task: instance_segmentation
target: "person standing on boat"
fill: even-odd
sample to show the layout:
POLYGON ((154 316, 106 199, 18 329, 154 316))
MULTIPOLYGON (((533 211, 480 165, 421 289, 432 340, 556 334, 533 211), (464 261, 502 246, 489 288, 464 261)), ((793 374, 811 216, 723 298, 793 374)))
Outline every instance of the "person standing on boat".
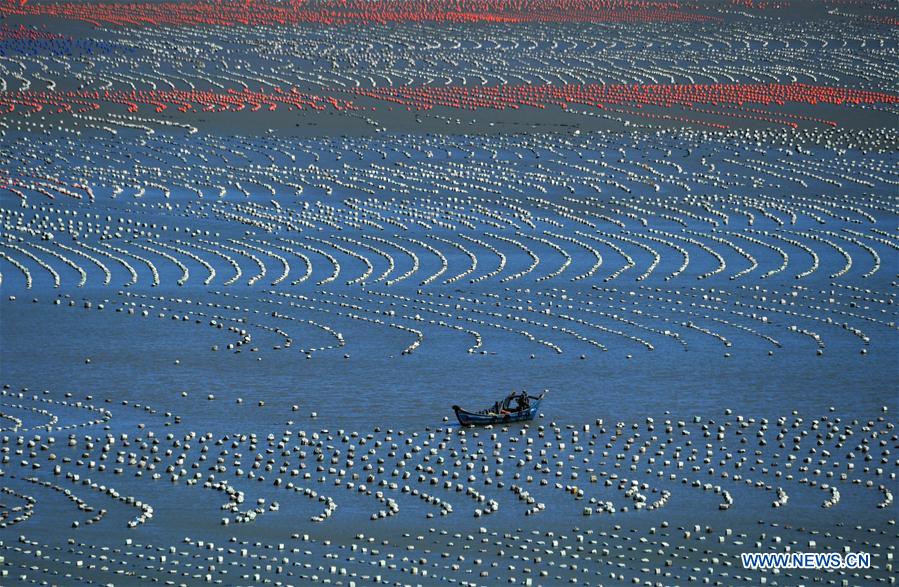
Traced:
POLYGON ((510 415, 510 414, 523 411, 529 408, 529 398, 527 392, 523 391, 519 394, 513 390, 503 401, 500 406, 499 413, 501 415, 510 415), (511 409, 514 400, 516 406, 514 410, 511 409))
POLYGON ((529 397, 526 391, 522 391, 520 395, 517 396, 517 411, 523 411, 528 410, 530 406, 529 397))

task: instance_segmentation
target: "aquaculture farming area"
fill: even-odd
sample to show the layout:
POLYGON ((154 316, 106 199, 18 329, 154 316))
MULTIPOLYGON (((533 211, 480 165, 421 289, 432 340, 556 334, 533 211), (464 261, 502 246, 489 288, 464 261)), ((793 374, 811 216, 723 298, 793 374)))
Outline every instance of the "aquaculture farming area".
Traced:
POLYGON ((31 0, 0 3, 0 585, 322 585, 895 585, 899 452, 899 288, 899 5, 877 0, 378 0, 55 2, 31 0), (740 554, 747 553, 867 553, 865 568, 744 568, 740 554), (462 427, 451 406, 480 411, 514 390, 541 397, 534 420, 462 427))

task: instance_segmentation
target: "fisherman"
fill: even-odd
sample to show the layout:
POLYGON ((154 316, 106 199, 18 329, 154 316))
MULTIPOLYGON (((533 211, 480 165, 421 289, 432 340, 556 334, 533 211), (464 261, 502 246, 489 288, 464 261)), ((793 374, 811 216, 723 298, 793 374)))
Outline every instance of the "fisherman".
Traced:
POLYGON ((502 415, 508 415, 526 410, 530 407, 528 394, 524 391, 517 393, 513 390, 503 401, 500 405, 499 414, 502 415), (510 409, 515 401, 515 410, 510 409))
POLYGON ((517 411, 523 411, 528 410, 530 406, 529 397, 526 391, 522 391, 517 397, 517 411))

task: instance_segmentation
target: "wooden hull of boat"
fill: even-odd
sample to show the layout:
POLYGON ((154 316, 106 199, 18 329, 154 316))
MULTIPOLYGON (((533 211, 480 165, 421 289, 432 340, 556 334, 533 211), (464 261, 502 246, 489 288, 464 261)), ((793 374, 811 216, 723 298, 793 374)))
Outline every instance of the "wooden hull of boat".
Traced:
POLYGON ((501 415, 472 412, 463 409, 458 406, 452 406, 456 416, 461 425, 481 425, 500 424, 531 420, 535 417, 539 408, 539 401, 536 401, 526 410, 501 415))

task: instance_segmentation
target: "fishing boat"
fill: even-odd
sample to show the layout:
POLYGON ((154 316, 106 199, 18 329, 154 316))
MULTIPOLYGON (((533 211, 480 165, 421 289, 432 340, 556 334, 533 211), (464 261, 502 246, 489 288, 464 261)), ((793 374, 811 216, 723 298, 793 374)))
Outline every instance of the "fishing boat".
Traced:
POLYGON ((486 409, 476 412, 468 411, 454 404, 452 408, 461 425, 481 425, 496 424, 532 420, 536 415, 541 402, 545 395, 546 391, 537 396, 527 395, 525 391, 520 394, 511 394, 501 401, 486 409), (512 402, 523 396, 527 398, 525 406, 513 408, 512 402))

